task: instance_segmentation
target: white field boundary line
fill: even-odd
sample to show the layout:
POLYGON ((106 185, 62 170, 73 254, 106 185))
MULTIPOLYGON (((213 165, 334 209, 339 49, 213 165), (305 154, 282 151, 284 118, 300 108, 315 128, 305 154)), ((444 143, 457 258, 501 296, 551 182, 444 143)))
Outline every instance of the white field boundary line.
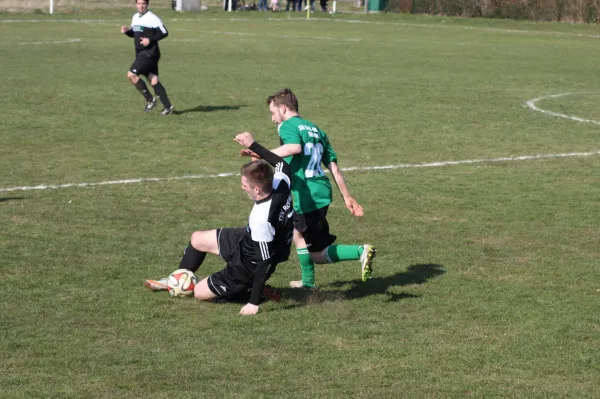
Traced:
MULTIPOLYGON (((209 31, 201 30, 199 31, 193 31, 199 33, 211 34, 228 35, 234 35, 248 37, 248 36, 257 37, 270 37, 284 39, 304 39, 327 40, 334 40, 343 41, 358 42, 363 39, 357 38, 340 38, 325 36, 297 36, 278 34, 268 34, 246 33, 242 32, 220 31, 213 30, 209 31)), ((173 41, 185 42, 202 41, 206 41, 200 38, 191 39, 174 39, 173 41)))
POLYGON ((128 19, 118 20, 73 20, 47 19, 41 20, 37 19, 26 19, 18 20, 20 19, 8 20, 4 20, 0 19, 0 23, 70 23, 93 24, 111 24, 116 23, 121 21, 125 21, 128 19))
MULTIPOLYGON (((19 42, 15 44, 22 45, 33 45, 54 44, 64 44, 81 42, 82 40, 78 38, 73 38, 75 39, 68 39, 51 41, 47 41, 27 42, 19 42)), ((11 44, 9 43, 3 43, 6 44, 11 44)))
MULTIPOLYGON (((342 171, 359 171, 388 170, 435 167, 476 164, 522 161, 555 158, 582 157, 587 157, 600 155, 600 150, 589 152, 578 152, 555 154, 544 154, 490 158, 473 159, 469 160, 447 161, 413 164, 403 164, 363 167, 352 167, 342 168, 342 171)), ((239 173, 220 173, 218 174, 190 175, 174 177, 160 178, 145 178, 84 183, 74 183, 55 185, 21 186, 22 187, 0 188, 0 192, 7 192, 58 189, 65 188, 80 188, 113 185, 132 184, 150 182, 162 182, 197 179, 210 179, 226 177, 239 176, 239 173)))
POLYGON ((546 99, 557 98, 571 95, 594 94, 590 92, 584 93, 573 93, 567 92, 535 98, 526 102, 527 107, 535 111, 540 112, 544 114, 562 118, 571 120, 579 122, 590 123, 600 125, 600 121, 596 120, 582 118, 576 116, 563 114, 540 108, 535 104, 538 102, 546 99))
MULTIPOLYGON (((536 30, 482 27, 459 25, 449 25, 427 24, 400 22, 391 22, 356 20, 337 20, 321 18, 312 18, 307 21, 306 18, 289 18, 285 19, 271 18, 265 19, 274 22, 290 21, 323 22, 358 24, 369 24, 394 26, 432 28, 450 29, 512 33, 517 34, 538 35, 562 37, 570 37, 591 38, 596 39, 600 38, 600 34, 591 34, 571 32, 560 32, 536 30)), ((120 26, 125 20, 57 20, 53 19, 41 20, 4 20, 0 19, 0 23, 70 23, 93 24, 112 24, 120 26)), ((255 19, 241 18, 218 18, 204 19, 182 18, 175 18, 164 21, 171 22, 200 22, 204 21, 223 22, 257 21, 255 19)))
POLYGON ((62 44, 77 43, 82 41, 82 39, 78 38, 74 38, 72 39, 57 40, 51 41, 47 41, 25 42, 25 41, 10 43, 12 42, 0 42, 0 45, 34 45, 55 44, 62 44))

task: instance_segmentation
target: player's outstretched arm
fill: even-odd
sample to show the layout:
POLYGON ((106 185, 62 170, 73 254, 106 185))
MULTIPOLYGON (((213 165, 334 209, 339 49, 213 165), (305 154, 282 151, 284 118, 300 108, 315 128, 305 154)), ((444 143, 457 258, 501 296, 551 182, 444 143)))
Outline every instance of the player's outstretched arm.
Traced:
POLYGON ((276 154, 282 158, 299 154, 302 152, 302 146, 299 144, 285 144, 272 150, 271 151, 276 154))
MULTIPOLYGON (((256 270, 250 296, 249 302, 241 309, 240 314, 249 315, 258 313, 259 309, 259 304, 265 285, 268 271, 270 267, 269 262, 268 264, 269 259, 262 259, 257 262, 256 270)), ((254 240, 255 250, 261 251, 262 244, 254 240)))
POLYGON ((236 135, 237 136, 233 139, 241 145, 246 148, 239 151, 240 156, 244 156, 251 157, 253 161, 261 158, 259 155, 249 149, 248 149, 254 141, 251 132, 244 132, 236 135))
POLYGON ((239 156, 244 156, 252 158, 253 161, 260 159, 260 156, 252 151, 248 149, 241 149, 239 153, 241 155, 239 156))
POLYGON ((244 132, 238 134, 233 140, 237 142, 248 149, 248 151, 260 158, 261 158, 268 162, 275 167, 281 164, 281 171, 289 177, 291 177, 291 168, 283 159, 280 155, 273 151, 270 151, 255 141, 250 132, 244 132))
POLYGON ((126 26, 121 26, 121 32, 129 37, 134 37, 134 35, 132 29, 126 26))
POLYGON ((348 210, 355 216, 360 217, 364 215, 364 211, 362 206, 352 197, 347 186, 344 178, 341 171, 338 166, 336 162, 329 162, 331 163, 327 166, 333 177, 338 188, 344 199, 345 204, 348 210))
MULTIPOLYGON (((295 152, 301 148, 299 145, 291 145, 285 145, 272 150, 270 151, 283 158, 288 156, 295 155, 301 151, 295 152)), ((240 152, 240 156, 246 156, 258 159, 260 159, 259 155, 248 149, 241 149, 240 152)))
MULTIPOLYGON (((282 158, 302 153, 302 148, 300 144, 285 144, 270 151, 282 158)), ((254 140, 249 132, 245 132, 237 135, 234 140, 247 148, 249 148, 251 144, 254 140), (251 141, 247 142, 249 136, 251 141), (237 140, 239 136, 240 140, 237 140)), ((254 152, 248 149, 241 149, 240 152, 240 156, 248 156, 257 159, 261 157, 254 152)))

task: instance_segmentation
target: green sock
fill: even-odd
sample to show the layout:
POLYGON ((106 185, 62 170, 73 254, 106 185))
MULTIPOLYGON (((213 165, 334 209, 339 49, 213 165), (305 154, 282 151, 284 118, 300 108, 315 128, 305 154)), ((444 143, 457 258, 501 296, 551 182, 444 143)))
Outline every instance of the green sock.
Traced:
POLYGON ((297 248, 296 251, 298 255, 302 273, 302 282, 303 286, 309 287, 313 287, 315 285, 315 281, 314 264, 308 251, 307 248, 297 248))
POLYGON ((334 263, 347 260, 358 260, 362 254, 364 250, 363 245, 330 245, 327 249, 327 257, 330 263, 334 263))

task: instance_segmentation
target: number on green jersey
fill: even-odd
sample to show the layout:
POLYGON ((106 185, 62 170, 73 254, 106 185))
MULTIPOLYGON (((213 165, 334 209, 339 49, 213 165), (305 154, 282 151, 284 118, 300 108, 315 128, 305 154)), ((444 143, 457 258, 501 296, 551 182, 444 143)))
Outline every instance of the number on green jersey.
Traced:
POLYGON ((312 178, 318 176, 323 176, 324 173, 321 167, 321 162, 323 150, 323 145, 320 143, 309 143, 311 142, 305 144, 304 149, 304 155, 310 156, 310 160, 305 170, 305 178, 312 178))

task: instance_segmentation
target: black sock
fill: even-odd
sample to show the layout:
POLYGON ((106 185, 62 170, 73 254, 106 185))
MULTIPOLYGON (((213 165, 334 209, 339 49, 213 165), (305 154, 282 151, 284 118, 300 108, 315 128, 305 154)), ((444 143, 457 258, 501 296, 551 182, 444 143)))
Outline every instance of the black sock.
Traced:
POLYGON ((190 242, 184 251, 184 254, 180 262, 179 269, 186 269, 191 271, 195 273, 203 262, 206 256, 206 252, 201 252, 195 249, 190 242))
POLYGON ((149 91, 145 82, 140 78, 139 78, 137 82, 135 84, 136 89, 142 94, 147 102, 151 102, 153 101, 153 97, 149 91))
POLYGON ((167 96, 166 90, 165 89, 163 85, 159 82, 155 85, 153 85, 154 90, 156 94, 165 108, 170 108, 172 105, 167 96))

